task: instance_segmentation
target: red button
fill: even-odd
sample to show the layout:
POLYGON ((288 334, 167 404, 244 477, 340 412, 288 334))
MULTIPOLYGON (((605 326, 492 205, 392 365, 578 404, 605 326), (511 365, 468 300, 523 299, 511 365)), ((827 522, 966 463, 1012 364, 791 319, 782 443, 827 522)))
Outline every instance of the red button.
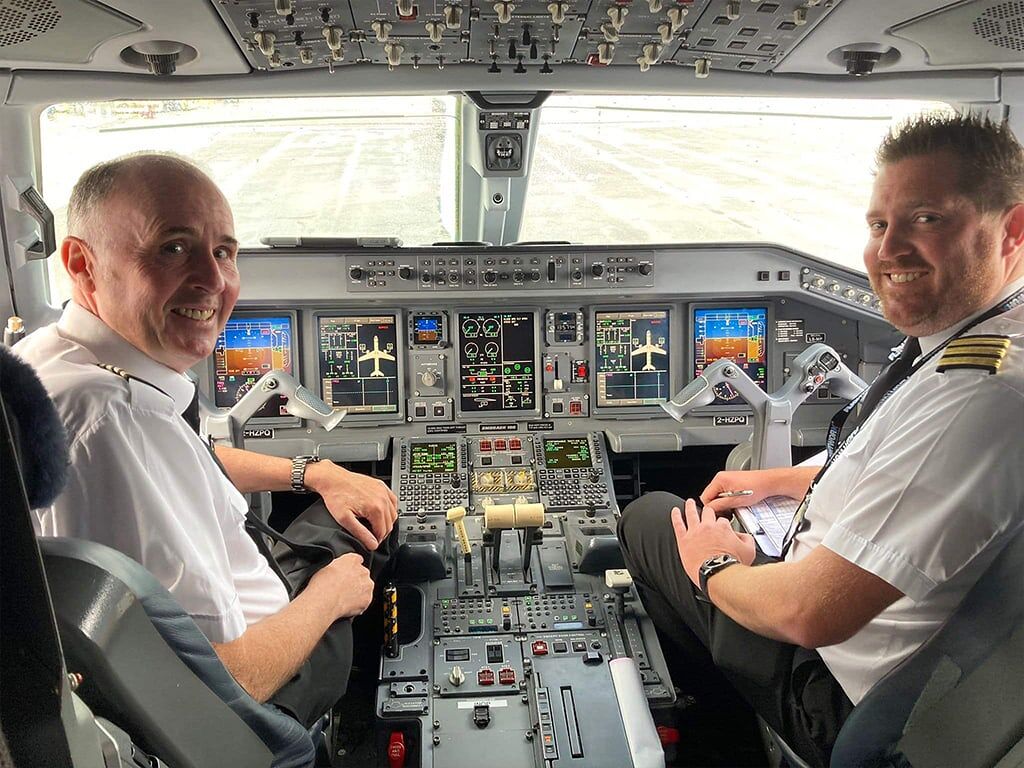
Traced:
POLYGON ((539 656, 548 654, 548 646, 546 641, 541 640, 537 640, 532 643, 532 650, 533 654, 539 656))

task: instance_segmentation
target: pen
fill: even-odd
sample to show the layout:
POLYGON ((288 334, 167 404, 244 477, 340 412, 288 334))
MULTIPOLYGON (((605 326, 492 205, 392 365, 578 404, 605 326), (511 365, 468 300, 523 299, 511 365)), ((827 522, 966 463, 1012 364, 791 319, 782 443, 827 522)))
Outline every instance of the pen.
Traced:
POLYGON ((754 491, 747 489, 748 490, 743 490, 725 491, 718 494, 716 498, 728 498, 744 496, 749 496, 753 495, 754 491))

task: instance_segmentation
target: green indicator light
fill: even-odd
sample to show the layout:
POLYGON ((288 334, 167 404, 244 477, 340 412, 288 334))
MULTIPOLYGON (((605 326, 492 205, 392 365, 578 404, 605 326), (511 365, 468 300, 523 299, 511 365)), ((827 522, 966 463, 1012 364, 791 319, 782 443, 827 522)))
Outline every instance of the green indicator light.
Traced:
POLYGON ((514 366, 515 370, 519 371, 521 368, 522 367, 521 364, 517 363, 514 366))
POLYGON ((532 372, 531 371, 532 369, 528 366, 524 368, 524 372, 528 374, 532 372))

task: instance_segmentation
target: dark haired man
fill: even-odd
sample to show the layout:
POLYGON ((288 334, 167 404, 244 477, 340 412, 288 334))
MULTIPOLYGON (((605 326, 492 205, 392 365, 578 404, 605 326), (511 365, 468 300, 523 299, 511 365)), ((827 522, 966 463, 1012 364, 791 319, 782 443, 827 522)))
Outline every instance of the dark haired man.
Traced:
POLYGON ((866 269, 888 320, 908 337, 899 359, 868 389, 851 434, 832 449, 826 466, 718 473, 700 496, 704 506, 664 493, 650 494, 626 508, 619 528, 626 559, 646 606, 661 630, 686 651, 687 680, 703 675, 736 691, 810 763, 826 764, 842 721, 873 684, 934 634, 1004 546, 1024 529, 1024 341, 1024 151, 1007 127, 976 116, 921 115, 885 138, 877 154, 878 169, 867 217, 866 269), (804 500, 801 525, 783 562, 756 565, 752 538, 735 532, 723 517, 732 509, 776 494, 804 500), (718 499, 721 492, 751 488, 753 496, 718 499))
MULTIPOLYGON (((330 670, 311 670, 308 661, 327 631, 341 631, 342 655, 351 642, 347 620, 362 613, 371 602, 374 585, 367 567, 397 518, 396 498, 384 484, 324 461, 306 466, 302 485, 321 494, 328 510, 347 532, 346 551, 316 573, 294 600, 245 530, 247 505, 238 490, 288 490, 294 485, 292 461, 231 449, 220 455, 232 482, 222 474, 200 437, 183 418, 196 390, 184 371, 211 353, 241 290, 233 218, 225 197, 204 173, 179 157, 137 154, 99 165, 86 172, 74 188, 69 207, 69 233, 61 247, 61 258, 73 282, 73 295, 59 322, 35 331, 16 346, 14 351, 34 366, 55 403, 70 441, 70 477, 64 492, 51 507, 35 511, 38 534, 84 538, 116 548, 146 566, 190 614, 239 683, 259 702, 271 698, 306 724, 321 713, 307 711, 311 686, 331 686, 336 699, 344 688, 350 659, 333 658, 330 670)), ((316 693, 330 706, 331 690, 316 693)))

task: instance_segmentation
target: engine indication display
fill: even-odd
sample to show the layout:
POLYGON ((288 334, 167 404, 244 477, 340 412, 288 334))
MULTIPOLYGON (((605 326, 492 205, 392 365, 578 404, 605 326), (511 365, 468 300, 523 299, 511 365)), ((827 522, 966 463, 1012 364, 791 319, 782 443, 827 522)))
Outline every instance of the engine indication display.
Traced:
POLYGON ((544 439, 545 469, 563 469, 584 467, 589 469, 592 465, 590 443, 586 437, 580 438, 554 438, 544 439))
POLYGON ((599 407, 629 407, 654 405, 670 397, 669 365, 670 361, 669 336, 669 314, 667 310, 642 310, 638 311, 599 311, 595 313, 597 403, 599 407))
POLYGON ((448 440, 441 442, 419 443, 412 443, 410 447, 411 451, 410 474, 452 473, 457 471, 457 444, 448 440))
MULTIPOLYGON (((293 317, 289 315, 245 316, 236 315, 230 318, 217 340, 214 351, 214 395, 216 407, 230 408, 247 393, 254 383, 271 370, 279 370, 293 374, 292 350, 293 317)), ((288 417, 284 409, 286 398, 274 396, 255 413, 254 418, 267 418, 288 417)))
MULTIPOLYGON (((730 358, 763 389, 767 389, 767 344, 768 312, 766 307, 740 308, 714 307, 694 309, 694 373, 699 376, 707 366, 721 359, 730 358)), ((737 400, 738 394, 729 384, 721 383, 715 389, 717 398, 713 405, 731 402, 737 400)))
POLYGON ((318 323, 319 370, 323 399, 334 408, 347 408, 350 413, 397 413, 399 406, 399 387, 396 316, 392 314, 359 316, 319 316, 318 323))
POLYGON ((460 405, 463 412, 527 411, 536 409, 537 372, 535 315, 531 312, 473 313, 458 313, 459 342, 460 405))

